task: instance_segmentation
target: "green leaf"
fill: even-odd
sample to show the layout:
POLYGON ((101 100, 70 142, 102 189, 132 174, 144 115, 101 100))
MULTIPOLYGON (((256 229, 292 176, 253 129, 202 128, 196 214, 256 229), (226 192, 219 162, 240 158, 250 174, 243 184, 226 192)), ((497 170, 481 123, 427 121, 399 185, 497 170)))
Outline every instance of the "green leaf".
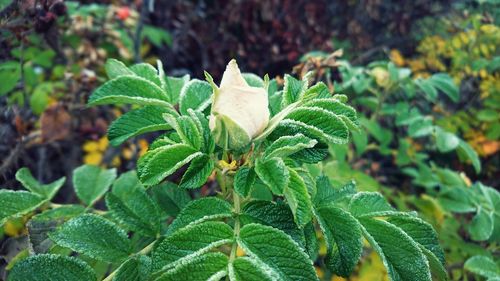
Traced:
POLYGON ((129 138, 149 132, 171 129, 171 126, 168 125, 162 117, 164 113, 176 114, 170 107, 150 106, 145 106, 145 107, 127 112, 127 113, 121 116, 111 124, 108 130, 108 137, 112 145, 117 146, 121 144, 129 138))
POLYGON ((428 99, 433 102, 436 101, 438 93, 436 88, 434 87, 433 83, 431 83, 429 79, 424 80, 419 78, 415 80, 414 79, 415 84, 425 93, 425 97, 428 99))
POLYGON ((303 180, 300 176, 294 169, 288 168, 289 172, 289 182, 283 193, 291 210, 294 215, 294 219, 298 226, 302 228, 311 221, 312 217, 312 204, 310 196, 303 180))
POLYGON ((477 119, 482 120, 480 121, 490 122, 495 121, 500 119, 500 115, 499 115, 498 111, 497 111, 493 109, 482 109, 484 110, 480 110, 477 114, 477 119))
POLYGON ((91 106, 96 105, 111 104, 124 103, 142 105, 155 105, 167 107, 171 107, 171 105, 168 98, 164 92, 160 87, 146 79, 136 76, 127 75, 121 76, 108 81, 93 92, 89 99, 88 105, 91 106))
POLYGON ((304 233, 297 225, 294 221, 293 214, 287 204, 282 201, 275 202, 260 200, 253 200, 244 206, 240 219, 243 224, 257 223, 270 226, 280 230, 284 232, 288 235, 304 249, 306 245, 306 237, 304 237, 304 233))
POLYGON ((91 267, 84 262, 74 257, 70 257, 50 254, 42 254, 33 256, 21 261, 14 266, 7 279, 9 281, 43 280, 58 281, 76 281, 85 280, 94 281, 97 279, 91 267))
POLYGON ((425 256, 422 252, 417 243, 412 240, 403 230, 387 222, 370 218, 359 219, 363 227, 362 227, 365 237, 380 256, 387 270, 391 280, 412 281, 418 281, 422 280, 431 281, 430 269, 425 256))
POLYGON ((332 97, 331 96, 331 94, 326 84, 322 82, 319 82, 313 86, 306 90, 306 91, 303 96, 302 101, 306 102, 319 98, 319 99, 332 97))
POLYGON ((34 193, 38 194, 49 200, 53 198, 58 191, 63 185, 66 179, 67 178, 63 177, 49 184, 40 184, 32 175, 28 168, 22 168, 17 171, 15 176, 18 181, 27 189, 34 193))
POLYGON ((158 71, 151 64, 145 63, 137 63, 139 64, 131 65, 130 70, 136 75, 145 79, 151 82, 160 87, 161 87, 161 83, 160 79, 158 75, 158 71))
POLYGON ((387 221, 403 230, 407 234, 418 244, 428 260, 431 271, 438 280, 447 280, 447 272, 445 266, 445 258, 444 253, 439 244, 437 234, 434 230, 431 225, 416 217, 404 216, 400 216, 396 217, 390 217, 387 221))
POLYGON ((189 75, 185 75, 181 77, 176 77, 166 76, 164 89, 165 89, 169 97, 171 104, 178 104, 181 91, 184 86, 184 85, 188 83, 190 79, 189 75))
POLYGON ((198 126, 191 116, 182 116, 178 117, 170 115, 163 115, 165 119, 170 126, 175 129, 180 138, 181 138, 182 142, 189 145, 197 150, 201 148, 203 140, 198 126))
POLYGON ((176 281, 180 280, 201 281, 212 281, 219 280, 227 275, 226 268, 227 268, 228 260, 227 256, 221 253, 207 253, 207 254, 200 256, 194 258, 188 262, 182 264, 175 268, 173 268, 160 276, 156 281, 176 281))
POLYGON ((328 250, 325 263, 330 270, 339 276, 348 277, 353 271, 361 256, 363 248, 363 242, 361 229, 357 220, 347 212, 332 205, 322 207, 316 210, 316 216, 324 234, 328 250))
POLYGON ((281 280, 285 281, 289 280, 298 281, 305 280, 303 281, 319 280, 314 269, 312 262, 307 254, 287 235, 283 232, 272 227, 256 224, 249 224, 241 228, 238 243, 243 250, 251 257, 255 259, 260 265, 266 267, 266 273, 271 276, 271 280, 281 280))
POLYGON ((214 139, 213 139, 211 131, 209 127, 208 119, 206 117, 202 112, 191 110, 193 109, 188 109, 188 112, 198 129, 198 130, 202 137, 202 151, 208 154, 212 153, 214 151, 215 145, 214 139))
POLYGON ((326 99, 325 98, 313 100, 304 104, 303 107, 317 108, 321 108, 339 116, 350 128, 357 129, 359 125, 355 109, 339 101, 335 98, 330 98, 326 99))
POLYGON ((493 259, 485 256, 476 255, 468 259, 464 264, 464 268, 469 271, 482 276, 486 278, 494 278, 500 276, 500 269, 493 259))
POLYGON ((487 211, 480 205, 476 214, 473 218, 468 227, 468 230, 471 236, 471 239, 475 241, 484 241, 490 238, 493 232, 494 228, 493 213, 487 211))
POLYGON ((253 186, 255 182, 256 178, 256 174, 254 168, 245 167, 241 167, 236 173, 235 177, 234 178, 234 190, 241 196, 245 198, 246 197, 250 194, 251 189, 253 186))
POLYGON ((310 138, 313 138, 321 142, 327 143, 342 144, 347 143, 349 134, 347 127, 340 117, 326 110, 317 107, 309 108, 300 107, 293 110, 286 116, 284 120, 280 122, 273 135, 293 135, 299 133, 301 133, 310 138))
POLYGON ((242 75, 245 80, 249 86, 253 87, 257 87, 264 88, 264 82, 262 78, 257 75, 253 73, 242 73, 242 75))
POLYGON ((219 199, 215 197, 206 197, 191 202, 186 205, 179 215, 172 223, 167 230, 167 235, 173 233, 179 229, 187 226, 191 224, 196 224, 205 221, 232 217, 232 209, 231 205, 227 202, 223 200, 219 199))
POLYGON ((445 258, 443 250, 439 244, 439 240, 437 234, 432 227, 432 226, 421 219, 417 217, 407 216, 396 216, 390 217, 387 221, 403 230, 407 234, 416 242, 434 254, 438 259, 443 266, 445 265, 445 258))
POLYGON ((436 144, 439 151, 445 153, 451 151, 455 149, 459 146, 460 139, 452 133, 448 132, 445 131, 438 127, 436 127, 436 144))
POLYGON ((107 75, 109 79, 113 79, 120 76, 129 75, 135 75, 135 73, 131 70, 122 62, 118 60, 114 59, 108 59, 105 64, 105 70, 107 75))
POLYGON ((197 79, 193 79, 183 86, 180 94, 179 101, 179 110, 181 114, 185 115, 189 112, 187 110, 190 108, 196 111, 202 112, 209 107, 211 103, 212 89, 209 83, 197 79))
POLYGON ((282 194, 289 181, 289 172, 282 159, 278 158, 272 158, 264 161, 259 158, 256 162, 255 169, 256 173, 263 182, 270 188, 272 192, 278 195, 282 194))
POLYGON ((214 167, 214 163, 212 159, 208 155, 203 154, 193 159, 187 170, 184 174, 179 185, 180 188, 192 189, 199 188, 207 182, 208 177, 212 174, 214 167))
POLYGON ((282 103, 282 107, 284 107, 297 101, 300 99, 307 89, 308 83, 307 78, 300 80, 295 79, 292 75, 285 74, 284 78, 283 99, 282 103))
POLYGON ((88 165, 83 165, 73 170, 73 185, 78 198, 88 206, 92 206, 96 202, 106 193, 116 177, 116 169, 112 169, 106 170, 100 168, 100 167, 88 165))
POLYGON ((143 234, 147 236, 156 237, 160 230, 161 222, 160 212, 158 207, 155 203, 146 193, 146 192, 142 186, 131 186, 126 190, 120 189, 116 192, 114 190, 106 195, 106 204, 113 218, 130 230, 143 234))
POLYGON ((0 77, 2 77, 2 83, 0 83, 0 96, 4 95, 15 89, 18 83, 21 78, 21 63, 14 61, 6 61, 0 64, 0 77))
POLYGON ((64 224, 55 232, 49 234, 49 237, 58 245, 69 248, 76 252, 81 253, 98 260, 110 262, 120 262, 126 259, 130 253, 131 246, 127 236, 126 232, 121 229, 111 222, 97 215, 89 214, 84 215, 74 218, 64 224))
POLYGON ((170 182, 166 182, 166 183, 158 185, 152 187, 148 190, 156 204, 161 208, 162 212, 162 217, 167 216, 176 216, 191 200, 191 198, 187 191, 178 187, 178 186, 170 182))
POLYGON ((145 281, 149 280, 149 277, 151 273, 151 263, 152 265, 151 259, 147 256, 141 255, 137 255, 139 256, 134 256, 130 258, 125 262, 118 268, 116 273, 112 280, 115 281, 145 281))
POLYGON ((202 154, 190 146, 185 144, 175 144, 173 145, 160 147, 156 149, 149 151, 140 158, 138 162, 138 173, 143 184, 148 186, 157 184, 165 178, 173 173, 178 169, 192 160, 202 154))
POLYGON ((323 175, 317 178, 316 182, 317 192, 314 198, 314 206, 319 207, 324 205, 328 205, 332 203, 337 202, 350 197, 356 194, 356 187, 353 181, 348 182, 346 185, 339 189, 334 188, 331 184, 329 178, 323 175))
POLYGON ((36 88, 30 98, 30 106, 33 112, 37 115, 38 115, 42 114, 47 107, 48 105, 49 100, 49 96, 47 90, 43 87, 41 87, 45 84, 42 84, 36 88))
POLYGON ((19 216, 25 214, 34 210, 44 202, 44 198, 37 194, 25 191, 15 191, 11 190, 1 189, 0 192, 0 206, 2 206, 0 209, 0 224, 2 226, 6 219, 13 216, 19 216))
POLYGON ((459 100, 459 90, 457 86, 455 84, 452 78, 448 74, 444 73, 438 73, 433 75, 427 80, 430 84, 444 93, 454 102, 457 103, 459 100))
POLYGON ((349 204, 349 212, 355 217, 369 217, 384 216, 388 214, 392 214, 397 213, 380 193, 374 192, 360 192, 353 196, 349 204))
POLYGON ((273 280, 271 275, 270 277, 267 272, 265 267, 261 265, 258 261, 252 258, 248 257, 237 257, 233 262, 229 264, 229 276, 231 281, 262 281, 273 280))
POLYGON ((469 160, 470 160, 477 174, 481 171, 481 163, 478 155, 474 149, 466 142, 462 140, 460 140, 458 148, 459 155, 460 154, 464 156, 469 160))
POLYGON ((153 269, 156 271, 160 270, 165 271, 179 266, 183 264, 188 263, 195 258, 205 254, 210 251, 223 245, 232 243, 234 239, 234 235, 233 230, 230 226, 223 222, 206 221, 201 223, 188 225, 163 239, 154 250, 152 254, 153 262, 153 269))
POLYGON ((279 157, 283 158, 293 154, 303 149, 310 148, 314 147, 317 143, 317 141, 309 138, 301 134, 297 134, 293 136, 283 136, 276 140, 269 146, 265 149, 264 157, 267 159, 275 157, 279 157))

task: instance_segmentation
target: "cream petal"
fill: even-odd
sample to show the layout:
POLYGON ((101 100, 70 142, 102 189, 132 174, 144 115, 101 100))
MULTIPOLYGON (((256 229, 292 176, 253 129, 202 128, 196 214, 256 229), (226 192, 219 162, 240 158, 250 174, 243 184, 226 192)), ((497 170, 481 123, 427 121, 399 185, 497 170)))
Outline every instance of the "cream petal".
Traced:
POLYGON ((228 64, 224 73, 220 84, 220 88, 227 86, 248 86, 247 82, 245 80, 242 75, 240 70, 236 62, 236 60, 232 59, 228 64))

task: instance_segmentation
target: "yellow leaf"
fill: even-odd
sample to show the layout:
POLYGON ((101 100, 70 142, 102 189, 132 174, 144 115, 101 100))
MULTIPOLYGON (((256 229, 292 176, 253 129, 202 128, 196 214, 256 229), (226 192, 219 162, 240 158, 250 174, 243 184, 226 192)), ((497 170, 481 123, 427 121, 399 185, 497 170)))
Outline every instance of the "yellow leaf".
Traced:
POLYGON ((390 57, 394 64, 401 67, 402 66, 404 66, 405 62, 404 58, 400 52, 400 51, 396 49, 392 49, 390 52, 390 57))
POLYGON ((127 160, 128 160, 132 159, 133 155, 133 153, 132 149, 128 148, 123 148, 122 152, 122 156, 127 160))
POLYGON ((245 252, 242 248, 238 247, 237 246, 237 251, 236 253, 237 257, 245 256, 245 252))
POLYGON ((144 139, 139 139, 138 141, 138 145, 140 149, 139 153, 139 157, 140 156, 144 155, 147 151, 149 146, 148 142, 144 139))

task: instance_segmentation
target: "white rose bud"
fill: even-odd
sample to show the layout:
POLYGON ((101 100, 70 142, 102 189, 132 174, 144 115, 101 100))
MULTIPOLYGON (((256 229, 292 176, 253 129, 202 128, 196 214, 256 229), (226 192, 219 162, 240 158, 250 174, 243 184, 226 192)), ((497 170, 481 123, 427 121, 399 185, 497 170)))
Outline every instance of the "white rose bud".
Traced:
POLYGON ((242 75, 234 58, 228 63, 219 87, 214 92, 209 125, 216 142, 219 146, 231 149, 239 149, 250 143, 252 139, 262 133, 267 126, 269 121, 268 97, 267 92, 264 88, 249 86, 242 75))

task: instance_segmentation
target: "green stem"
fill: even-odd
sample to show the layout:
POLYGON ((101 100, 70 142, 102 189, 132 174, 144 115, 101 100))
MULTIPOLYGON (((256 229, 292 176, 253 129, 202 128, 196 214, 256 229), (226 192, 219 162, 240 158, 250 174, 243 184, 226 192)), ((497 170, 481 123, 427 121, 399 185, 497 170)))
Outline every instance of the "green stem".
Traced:
POLYGON ((230 254, 229 263, 231 263, 235 260, 237 252, 237 248, 238 246, 237 241, 236 241, 239 236, 240 232, 240 220, 239 218, 241 210, 240 202, 240 198, 238 194, 233 189, 232 194, 233 192, 233 200, 235 216, 234 232, 234 236, 235 240, 232 245, 231 253, 230 254))

